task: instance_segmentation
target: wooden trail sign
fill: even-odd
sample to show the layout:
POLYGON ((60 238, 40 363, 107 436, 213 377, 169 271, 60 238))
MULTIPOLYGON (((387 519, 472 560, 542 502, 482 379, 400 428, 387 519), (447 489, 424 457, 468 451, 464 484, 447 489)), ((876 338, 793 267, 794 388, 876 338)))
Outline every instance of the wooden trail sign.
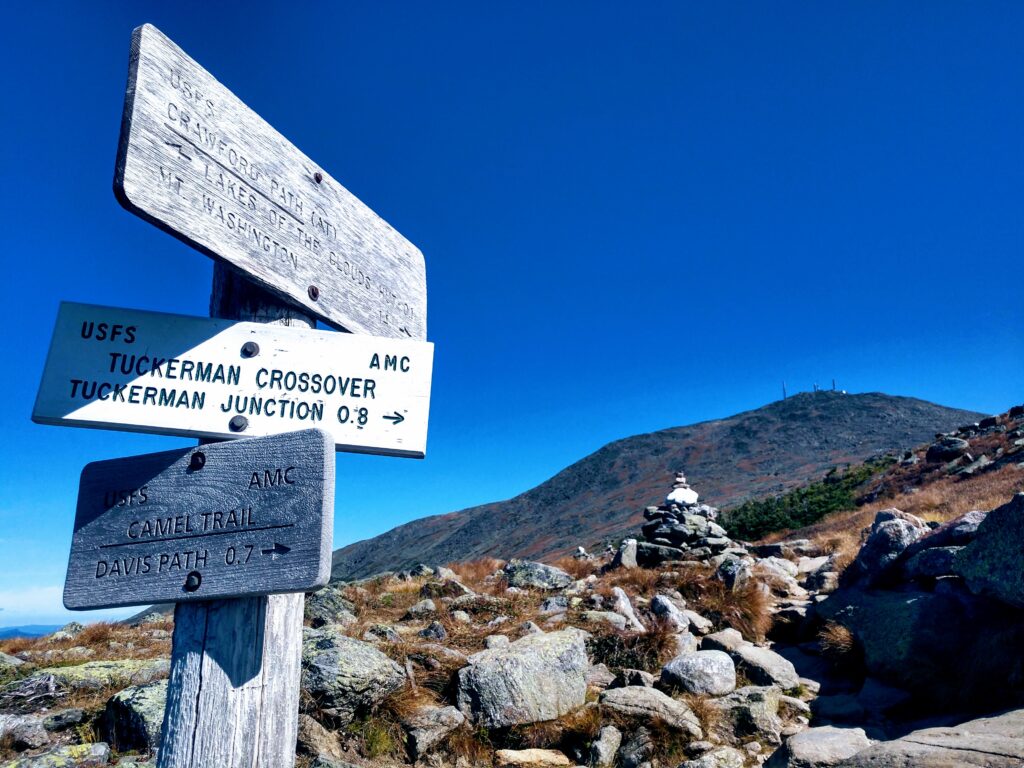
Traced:
POLYGON ((114 186, 117 197, 126 208, 213 257, 223 259, 269 290, 330 324, 358 333, 399 338, 426 339, 426 286, 423 254, 351 193, 321 169, 151 24, 134 30, 114 186))
POLYGON ((334 455, 329 436, 321 430, 305 430, 269 437, 212 444, 199 447, 91 463, 82 472, 71 553, 64 593, 64 605, 71 610, 308 591, 325 585, 330 577, 334 494, 334 455))
POLYGON ((32 418, 38 423, 103 428, 209 438, 232 438, 276 434, 308 427, 328 431, 338 450, 423 458, 426 446, 433 352, 432 343, 245 322, 183 316, 64 302, 61 307, 32 418))

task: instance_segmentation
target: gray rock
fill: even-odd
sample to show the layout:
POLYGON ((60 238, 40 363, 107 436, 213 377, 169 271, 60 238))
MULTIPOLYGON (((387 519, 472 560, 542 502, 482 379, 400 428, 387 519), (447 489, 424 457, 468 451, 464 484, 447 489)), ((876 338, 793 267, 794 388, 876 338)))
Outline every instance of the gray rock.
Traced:
POLYGON ((408 741, 407 745, 410 757, 414 762, 420 759, 452 732, 465 722, 465 715, 453 706, 438 707, 428 706, 419 709, 401 722, 407 731, 408 741))
POLYGON ((689 630, 690 622, 681 609, 668 597, 659 593, 652 599, 651 606, 651 612, 663 622, 667 624, 679 632, 683 632, 689 630))
POLYGON ((407 677, 401 667, 370 644, 348 637, 331 627, 306 631, 303 638, 302 685, 324 712, 346 724, 352 721, 357 713, 367 710, 404 686, 407 677))
POLYGON ((765 768, 824 768, 837 765, 841 761, 869 747, 871 742, 861 728, 838 728, 831 726, 823 726, 809 729, 789 738, 781 749, 777 750, 765 764, 765 768))
POLYGON ((696 758, 682 762, 677 768, 743 768, 745 761, 744 754, 731 747, 724 746, 715 748, 696 758))
POLYGON ((516 725, 555 719, 583 705, 586 693, 586 675, 589 665, 585 647, 586 633, 572 628, 560 631, 526 636, 504 648, 489 649, 469 656, 468 665, 459 670, 457 698, 459 709, 476 724, 489 728, 516 725))
POLYGON ((434 621, 425 628, 419 631, 417 635, 431 640, 440 641, 444 641, 449 636, 443 625, 439 621, 434 621))
POLYGON ((587 686, 602 689, 606 688, 613 684, 617 676, 609 670, 605 664, 602 663, 589 666, 585 676, 587 686))
POLYGON ((632 631, 643 633, 646 632, 646 628, 637 617, 630 601, 624 590, 617 586, 612 588, 612 592, 614 597, 612 606, 614 611, 625 618, 627 628, 632 631))
POLYGON ((690 623, 690 627, 691 631, 698 635, 705 635, 709 633, 715 628, 711 621, 692 610, 684 609, 683 613, 690 623))
POLYGON ((455 610, 450 614, 453 621, 463 624, 471 624, 472 622, 471 616, 466 611, 460 610, 455 610))
POLYGON ((780 702, 779 688, 748 686, 740 688, 724 697, 709 699, 708 704, 718 710, 725 728, 739 739, 753 738, 765 744, 777 745, 781 743, 782 723, 778 715, 780 702))
POLYGON ((571 576, 563 570, 556 567, 536 562, 513 559, 506 564, 503 570, 508 583, 512 587, 549 590, 562 589, 569 586, 573 580, 571 576))
POLYGON ((447 597, 451 598, 476 594, 475 592, 456 579, 445 579, 437 581, 431 581, 424 583, 420 589, 420 596, 424 598, 443 598, 447 597))
POLYGON ((954 564, 957 554, 964 548, 959 546, 951 546, 949 547, 935 547, 922 550, 908 559, 903 565, 904 577, 909 580, 930 580, 953 574, 954 564))
POLYGON ((720 696, 730 693, 736 688, 736 670, 734 662, 727 653, 717 650, 707 650, 676 657, 667 663, 661 670, 660 682, 662 687, 668 689, 677 689, 687 693, 720 696))
POLYGON ((962 546, 969 544, 976 536, 978 529, 988 513, 984 511, 973 510, 966 513, 957 518, 942 525, 910 545, 905 551, 904 558, 908 558, 925 549, 935 547, 962 546))
POLYGON ((410 606, 402 620, 415 620, 436 614, 436 605, 432 599, 426 598, 410 606))
POLYGON ((960 768, 975 766, 982 768, 1020 768, 1024 763, 1024 710, 1017 710, 998 716, 970 721, 957 726, 932 728, 915 731, 899 739, 877 743, 835 764, 839 768, 960 768))
POLYGON ((495 635, 490 635, 485 638, 485 647, 488 649, 503 648, 510 646, 511 642, 507 635, 497 634, 495 635))
POLYGON ((0 652, 0 677, 14 673, 20 667, 25 663, 25 661, 15 656, 0 652))
POLYGON ((923 521, 916 517, 896 509, 886 509, 877 513, 867 539, 850 567, 852 576, 868 586, 876 585, 886 578, 904 550, 927 533, 930 529, 923 521))
POLYGON ((389 642, 396 643, 401 641, 401 637, 393 627, 385 624, 374 624, 367 629, 363 634, 362 639, 368 642, 389 642))
POLYGON ((540 612, 544 615, 563 613, 568 610, 569 605, 568 598, 564 596, 554 596, 545 599, 540 606, 540 612))
POLYGON ((695 652, 700 649, 700 642, 697 637, 688 631, 684 632, 674 634, 675 647, 673 656, 678 656, 695 652))
POLYGON ((647 762, 654 752, 655 745, 649 730, 642 726, 634 731, 625 741, 619 749, 619 762, 623 768, 640 768, 651 764, 647 762))
POLYGON ((65 625, 48 637, 52 641, 60 641, 72 639, 76 637, 85 629, 81 623, 72 621, 65 625))
POLYGON ((42 717, 34 715, 0 714, 0 740, 16 751, 38 749, 48 744, 50 740, 50 736, 44 726, 42 717))
POLYGON ((92 661, 72 666, 43 668, 36 671, 22 682, 29 683, 36 680, 52 677, 59 687, 74 690, 98 690, 120 686, 139 685, 167 676, 170 667, 168 659, 138 660, 134 658, 108 661, 92 661))
POLYGON ((343 597, 344 584, 330 584, 319 590, 306 596, 304 612, 306 620, 314 627, 320 627, 331 624, 349 625, 357 621, 354 604, 343 597))
POLYGON ((106 743, 80 744, 60 747, 42 754, 22 757, 3 764, 3 768, 95 768, 108 765, 111 755, 111 749, 106 743))
POLYGON ((727 652, 731 652, 742 646, 751 644, 742 637, 739 631, 732 628, 727 628, 717 632, 706 635, 702 638, 700 646, 702 650, 718 650, 727 652))
POLYGON ((719 579, 730 589, 736 589, 743 586, 752 577, 751 565, 743 559, 735 557, 725 557, 718 567, 715 575, 719 579))
POLYGON ((637 560, 639 565, 646 568, 655 567, 664 563, 684 560, 688 557, 683 550, 674 547, 646 542, 639 542, 637 546, 637 560))
POLYGON ((159 680, 145 685, 129 687, 112 696, 107 702, 103 717, 103 726, 106 740, 117 750, 123 752, 135 750, 146 752, 154 752, 159 748, 167 693, 167 680, 159 680))
POLYGON ((699 739, 704 736, 696 716, 685 703, 674 699, 656 689, 638 686, 607 689, 600 696, 601 705, 619 714, 638 719, 645 723, 660 723, 685 733, 693 739, 699 739))
POLYGON ((979 526, 974 541, 958 553, 954 567, 955 572, 964 578, 972 593, 987 595, 1019 608, 1024 608, 1024 557, 1020 556, 1024 548, 1024 493, 1018 493, 1006 504, 992 511, 979 526))
POLYGON ((784 690, 795 688, 799 685, 799 677, 792 663, 777 653, 769 649, 747 644, 736 648, 730 653, 739 668, 753 684, 763 686, 774 685, 784 690))
POLYGON ((611 687, 623 687, 634 686, 653 687, 655 683, 655 676, 647 671, 638 669, 622 669, 616 675, 611 687))
POLYGON ((628 569, 634 569, 638 567, 637 558, 637 551, 638 543, 636 539, 632 538, 623 540, 611 563, 610 568, 615 569, 621 568, 628 569))
POLYGON ((79 708, 70 708, 56 711, 46 716, 43 720, 43 726, 47 731, 54 732, 59 732, 80 724, 85 721, 86 715, 83 709, 79 708))
POLYGON ((592 742, 590 749, 590 764, 595 768, 611 768, 614 764, 616 755, 622 743, 622 732, 614 726, 609 725, 601 728, 597 739, 592 742))
POLYGON ((298 718, 298 725, 296 750, 298 754, 302 754, 317 758, 331 760, 341 760, 344 756, 343 746, 339 735, 327 729, 313 718, 305 714, 300 714, 298 718))
POLYGON ((933 463, 946 462, 956 459, 965 454, 970 448, 970 443, 966 440, 951 436, 945 436, 929 447, 926 453, 926 461, 933 463))

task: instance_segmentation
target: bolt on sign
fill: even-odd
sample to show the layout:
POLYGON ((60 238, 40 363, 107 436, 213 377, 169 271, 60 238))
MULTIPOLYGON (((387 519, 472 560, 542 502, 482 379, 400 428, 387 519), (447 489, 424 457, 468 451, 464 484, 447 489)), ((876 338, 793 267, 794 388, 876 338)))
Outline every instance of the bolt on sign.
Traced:
POLYGON ((71 552, 63 600, 68 609, 86 609, 314 590, 326 584, 330 577, 334 479, 334 455, 328 433, 312 429, 278 435, 91 463, 82 472, 71 552))
POLYGON ((426 289, 424 257, 411 243, 295 147, 151 24, 134 30, 114 185, 116 197, 126 208, 213 257, 222 259, 271 291, 334 326, 356 333, 399 338, 426 339, 426 289))
POLYGON ((203 318, 63 302, 60 310, 32 417, 37 423, 211 438, 233 438, 274 434, 315 427, 328 433, 338 450, 421 458, 425 456, 433 356, 433 343, 218 319, 203 318))

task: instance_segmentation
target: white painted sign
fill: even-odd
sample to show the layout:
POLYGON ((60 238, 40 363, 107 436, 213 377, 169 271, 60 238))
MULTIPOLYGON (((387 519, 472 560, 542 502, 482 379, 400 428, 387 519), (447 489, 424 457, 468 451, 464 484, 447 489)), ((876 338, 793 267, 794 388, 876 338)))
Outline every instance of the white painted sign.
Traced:
POLYGON ((192 317, 64 302, 61 307, 32 417, 37 423, 211 438, 252 437, 318 427, 331 435, 338 450, 422 458, 425 454, 433 356, 432 343, 254 323, 192 317))
POLYGON ((261 285, 328 323, 355 333, 422 340, 426 338, 426 283, 424 257, 416 247, 298 149, 151 24, 134 30, 114 186, 119 202, 132 211, 211 256, 225 260, 261 285))

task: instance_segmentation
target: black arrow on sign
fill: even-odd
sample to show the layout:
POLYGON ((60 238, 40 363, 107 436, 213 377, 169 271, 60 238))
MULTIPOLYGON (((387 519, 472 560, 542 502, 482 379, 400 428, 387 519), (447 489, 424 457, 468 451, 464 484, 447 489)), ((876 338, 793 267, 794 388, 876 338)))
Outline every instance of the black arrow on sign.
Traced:
POLYGON ((276 559, 277 556, 285 554, 289 552, 291 548, 285 545, 276 542, 272 548, 261 549, 263 555, 272 555, 272 559, 276 559))
POLYGON ((396 411, 395 410, 394 415, 384 415, 383 418, 387 420, 391 420, 395 426, 396 425, 402 423, 406 418, 396 411))

